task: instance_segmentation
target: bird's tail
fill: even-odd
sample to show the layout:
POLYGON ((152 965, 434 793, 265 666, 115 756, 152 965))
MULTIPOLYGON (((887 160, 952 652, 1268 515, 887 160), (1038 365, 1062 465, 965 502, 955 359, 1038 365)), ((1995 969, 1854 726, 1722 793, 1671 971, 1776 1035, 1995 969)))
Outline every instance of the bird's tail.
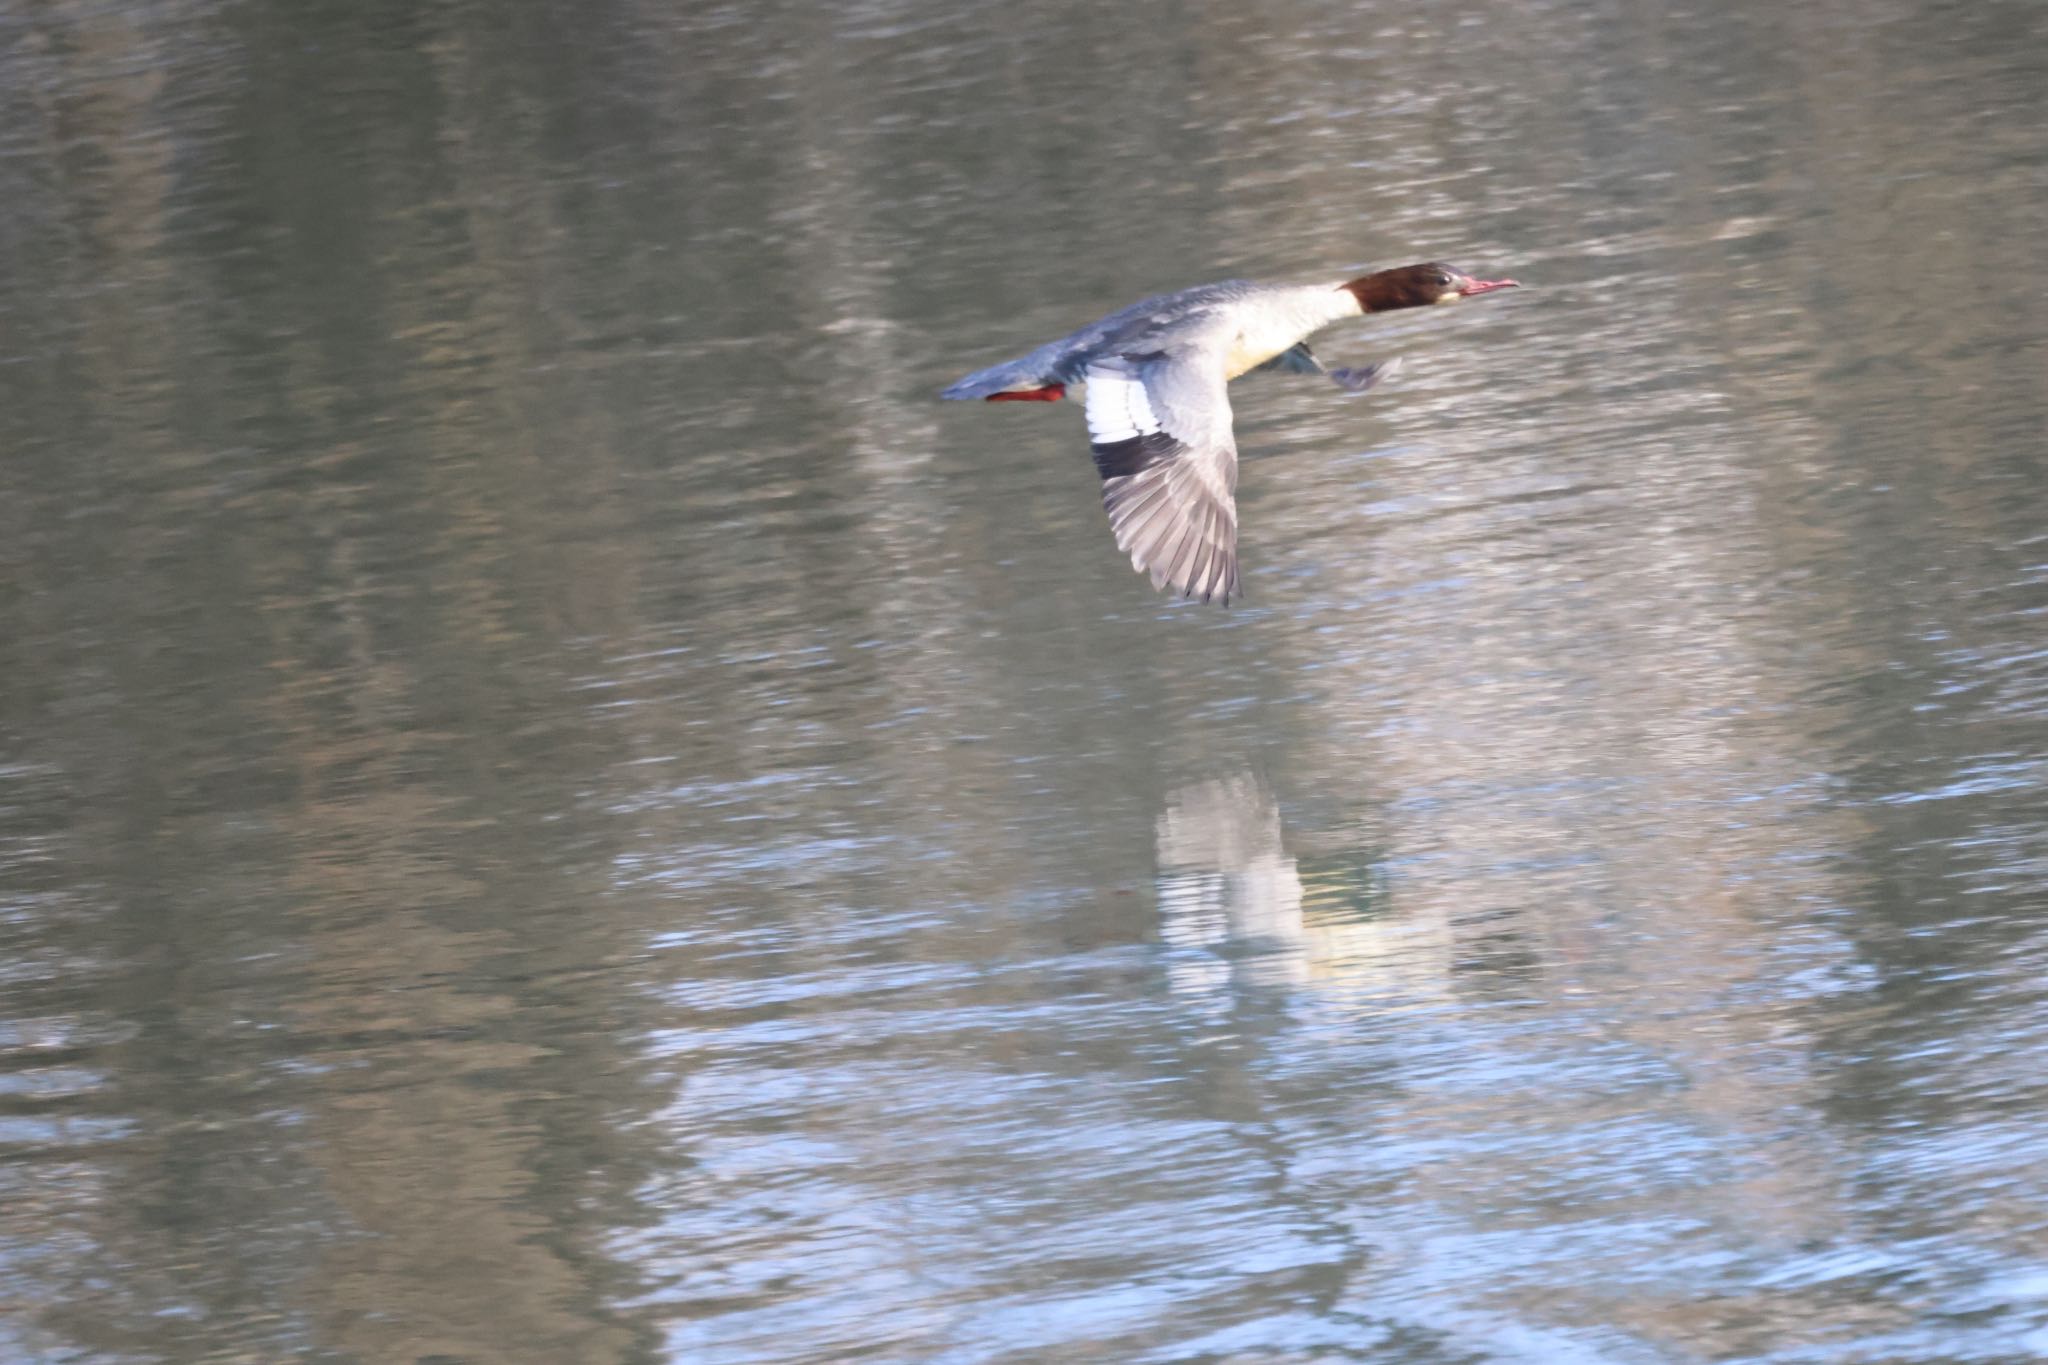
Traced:
POLYGON ((1043 374, 1034 356, 1026 356, 981 370, 964 377, 942 391, 941 397, 950 400, 963 400, 997 398, 1005 394, 1021 394, 1059 387, 1060 382, 1056 377, 1043 374))

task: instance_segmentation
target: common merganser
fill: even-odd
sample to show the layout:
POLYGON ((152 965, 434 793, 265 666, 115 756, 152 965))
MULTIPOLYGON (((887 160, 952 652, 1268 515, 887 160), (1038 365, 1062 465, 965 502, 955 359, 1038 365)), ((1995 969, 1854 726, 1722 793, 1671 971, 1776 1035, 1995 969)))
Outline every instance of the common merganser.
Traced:
POLYGON ((1018 358, 971 374, 942 391, 947 400, 1058 401, 1071 383, 1085 383, 1084 412, 1115 543, 1158 590, 1169 586, 1186 598, 1227 603, 1239 590, 1234 494, 1238 464, 1226 383, 1254 369, 1323 375, 1351 394, 1362 393, 1395 368, 1398 360, 1351 369, 1326 370, 1303 339, 1345 317, 1439 304, 1518 286, 1514 279, 1479 280, 1438 262, 1389 269, 1336 284, 1270 285, 1232 279, 1145 299, 1018 358))

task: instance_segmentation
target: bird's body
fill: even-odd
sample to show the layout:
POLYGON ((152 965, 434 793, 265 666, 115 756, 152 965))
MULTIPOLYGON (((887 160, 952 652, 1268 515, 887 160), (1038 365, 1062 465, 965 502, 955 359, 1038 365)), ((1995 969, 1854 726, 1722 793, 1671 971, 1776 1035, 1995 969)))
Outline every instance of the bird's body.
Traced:
POLYGON ((943 391, 948 399, 987 398, 1007 391, 1083 382, 1088 363, 1105 354, 1125 352, 1168 341, 1214 347, 1233 379, 1289 348, 1317 329, 1361 310, 1348 294, 1328 286, 1265 285, 1235 280, 1198 286, 1142 300, 1016 359, 969 375, 943 391))
POLYGON ((1351 393, 1364 392, 1391 366, 1325 371, 1303 339, 1338 320, 1367 313, 1442 302, 1515 285, 1513 281, 1479 281, 1431 262, 1332 284, 1278 285, 1232 280, 1145 299, 1016 359, 970 374, 943 391, 944 398, 1056 402, 1073 383, 1086 384, 1084 405, 1104 500, 1118 545, 1155 584, 1201 600, 1227 601, 1239 591, 1234 495, 1237 463, 1227 382, 1261 367, 1324 375, 1351 393))

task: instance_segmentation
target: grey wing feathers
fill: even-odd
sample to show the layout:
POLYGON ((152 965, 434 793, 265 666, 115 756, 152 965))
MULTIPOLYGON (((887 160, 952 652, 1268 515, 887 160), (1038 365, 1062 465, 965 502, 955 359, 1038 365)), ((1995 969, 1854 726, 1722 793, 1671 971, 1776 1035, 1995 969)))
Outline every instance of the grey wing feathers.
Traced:
POLYGON ((1104 482, 1103 501, 1118 546, 1153 583, 1198 600, 1227 602, 1239 592, 1234 495, 1237 460, 1221 359, 1206 351, 1193 348, 1147 356, 1110 356, 1086 368, 1086 410, 1094 459, 1104 482))

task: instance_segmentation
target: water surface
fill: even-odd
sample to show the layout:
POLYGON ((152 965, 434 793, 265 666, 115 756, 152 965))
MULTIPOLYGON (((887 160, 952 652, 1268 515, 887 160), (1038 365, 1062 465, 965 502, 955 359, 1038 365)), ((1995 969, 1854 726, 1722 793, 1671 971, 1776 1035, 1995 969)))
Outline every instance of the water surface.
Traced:
POLYGON ((2048 23, 2032 4, 1176 8, 937 3, 264 6, 0 6, 0 1356, 20 1361, 2009 1362, 2048 1356, 2048 446, 2048 23), (1278 376, 1236 386, 1246 602, 1225 612, 1157 598, 1113 551, 1072 406, 937 404, 936 388, 1146 292, 1229 275, 1318 277, 1430 257, 1526 281, 1519 293, 1332 332, 1332 364, 1405 355, 1402 375, 1363 401, 1278 376))

